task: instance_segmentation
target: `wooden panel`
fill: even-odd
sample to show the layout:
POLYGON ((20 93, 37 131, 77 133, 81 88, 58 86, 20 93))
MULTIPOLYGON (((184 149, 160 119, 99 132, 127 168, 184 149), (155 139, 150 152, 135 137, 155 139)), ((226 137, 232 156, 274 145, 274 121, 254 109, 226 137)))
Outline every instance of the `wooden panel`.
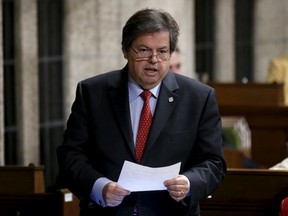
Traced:
POLYGON ((245 117, 251 131, 252 144, 251 149, 252 155, 252 159, 259 163, 265 167, 270 167, 280 162, 288 156, 287 146, 288 140, 288 107, 277 107, 273 106, 267 107, 250 106, 248 105, 244 106, 224 105, 219 104, 219 107, 221 116, 241 116, 245 117))
POLYGON ((16 215, 27 216, 35 215, 48 216, 79 216, 80 212, 79 205, 79 201, 69 190, 65 189, 49 193, 45 192, 44 175, 44 166, 30 166, 26 167, 22 166, 0 166, 0 216, 12 216, 16 215))
POLYGON ((61 201, 61 197, 55 194, 51 193, 39 193, 37 194, 0 194, 0 216, 10 216, 14 215, 29 216, 34 215, 49 216, 53 215, 54 216, 62 216, 61 201))
POLYGON ((79 216, 80 212, 79 204, 79 200, 67 189, 62 190, 49 193, 22 194, 21 193, 15 194, 6 194, 0 193, 0 215, 3 216, 37 216, 79 216))
POLYGON ((244 168, 244 163, 243 158, 244 156, 242 152, 237 150, 225 148, 223 150, 224 156, 226 163, 227 167, 230 168, 244 168))
POLYGON ((253 128, 252 140, 253 146, 252 151, 253 159, 260 162, 268 167, 270 167, 282 161, 287 155, 287 148, 286 143, 287 137, 287 133, 285 130, 269 128, 271 129, 266 129, 253 128))
POLYGON ((288 106, 284 106, 283 84, 249 83, 245 84, 239 83, 216 83, 210 82, 209 85, 215 88, 221 117, 232 116, 245 117, 251 131, 251 147, 252 159, 263 166, 268 168, 280 162, 288 156, 288 151, 287 147, 288 139, 288 106))
POLYGON ((261 169, 228 169, 227 174, 219 188, 212 194, 212 198, 208 199, 208 198, 201 201, 201 216, 224 216, 228 215, 255 216, 262 216, 266 215, 273 216, 278 216, 281 201, 283 198, 288 196, 288 186, 287 182, 288 176, 288 172, 282 171, 276 171, 261 169))
POLYGON ((78 198, 74 195, 67 189, 66 189, 59 190, 63 196, 62 202, 63 210, 63 216, 79 216, 80 214, 80 208, 79 206, 80 202, 78 198))
POLYGON ((43 166, 36 166, 38 167, 30 166, 0 166, 0 193, 11 193, 9 194, 17 193, 42 193, 45 191, 44 176, 44 170, 43 166))
POLYGON ((245 84, 239 83, 215 83, 211 82, 207 84, 216 89, 218 102, 223 105, 244 105, 267 106, 283 106, 284 102, 283 85, 281 84, 276 84, 254 83, 249 83, 245 84))

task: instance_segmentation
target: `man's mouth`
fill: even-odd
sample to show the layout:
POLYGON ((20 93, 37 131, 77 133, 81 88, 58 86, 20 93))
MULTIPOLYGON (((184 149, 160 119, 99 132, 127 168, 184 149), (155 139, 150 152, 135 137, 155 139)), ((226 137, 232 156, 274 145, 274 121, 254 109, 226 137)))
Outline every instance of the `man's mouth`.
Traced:
POLYGON ((145 68, 145 71, 150 72, 156 72, 158 70, 154 68, 145 68))

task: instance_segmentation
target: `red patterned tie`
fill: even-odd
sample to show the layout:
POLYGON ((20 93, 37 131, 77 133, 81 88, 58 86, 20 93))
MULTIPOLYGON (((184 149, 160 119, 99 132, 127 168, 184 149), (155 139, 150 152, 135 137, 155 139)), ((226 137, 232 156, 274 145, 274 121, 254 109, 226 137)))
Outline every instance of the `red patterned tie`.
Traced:
POLYGON ((150 91, 146 90, 141 93, 141 96, 144 101, 143 107, 141 113, 136 141, 136 161, 139 163, 141 161, 142 155, 143 153, 150 128, 150 126, 152 122, 152 115, 151 113, 149 101, 151 96, 152 95, 150 91))

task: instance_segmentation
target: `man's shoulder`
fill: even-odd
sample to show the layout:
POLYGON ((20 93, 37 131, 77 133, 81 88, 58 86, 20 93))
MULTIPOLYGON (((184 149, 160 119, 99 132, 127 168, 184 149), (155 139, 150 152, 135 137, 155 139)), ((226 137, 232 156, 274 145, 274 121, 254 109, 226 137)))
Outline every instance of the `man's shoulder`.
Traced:
POLYGON ((204 90, 211 90, 212 88, 206 84, 198 80, 188 77, 184 75, 179 74, 175 74, 176 79, 178 84, 181 89, 181 87, 184 88, 200 89, 204 90))
POLYGON ((113 86, 116 87, 123 85, 123 83, 127 83, 127 81, 128 79, 126 74, 125 71, 121 70, 113 70, 115 71, 111 71, 96 75, 92 77, 90 77, 80 81, 81 85, 89 88, 93 87, 93 88, 97 87, 95 88, 113 87, 113 86))
POLYGON ((89 77, 85 79, 84 79, 80 82, 87 84, 98 82, 100 82, 112 80, 119 78, 121 75, 121 70, 113 70, 115 71, 111 71, 95 75, 96 76, 89 77))
POLYGON ((275 62, 288 62, 288 55, 282 55, 284 56, 279 56, 272 58, 272 60, 270 61, 275 62))

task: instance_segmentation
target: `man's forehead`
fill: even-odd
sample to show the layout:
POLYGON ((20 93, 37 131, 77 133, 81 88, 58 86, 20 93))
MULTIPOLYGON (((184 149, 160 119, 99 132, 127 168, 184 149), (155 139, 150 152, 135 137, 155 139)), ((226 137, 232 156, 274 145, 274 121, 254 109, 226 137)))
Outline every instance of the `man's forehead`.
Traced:
POLYGON ((153 46, 157 45, 158 47, 159 48, 164 47, 162 48, 168 47, 168 49, 170 45, 170 41, 169 32, 165 31, 159 31, 161 32, 143 33, 140 34, 134 39, 133 44, 137 44, 139 46, 145 46, 150 47, 148 46, 153 46))

